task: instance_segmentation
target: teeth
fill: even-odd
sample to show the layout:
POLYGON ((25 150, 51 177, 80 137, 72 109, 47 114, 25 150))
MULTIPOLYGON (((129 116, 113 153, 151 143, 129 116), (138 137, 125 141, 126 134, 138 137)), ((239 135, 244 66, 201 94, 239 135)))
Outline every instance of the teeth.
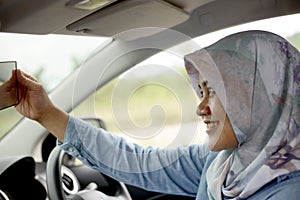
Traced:
POLYGON ((207 124, 207 128, 209 129, 214 127, 218 125, 218 122, 210 122, 208 123, 207 124))

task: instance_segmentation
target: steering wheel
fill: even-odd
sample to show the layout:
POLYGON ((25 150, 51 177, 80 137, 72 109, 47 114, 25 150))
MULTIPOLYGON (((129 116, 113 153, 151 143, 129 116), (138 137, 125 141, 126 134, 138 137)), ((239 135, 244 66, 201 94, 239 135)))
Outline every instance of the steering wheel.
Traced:
MULTIPOLYGON (((67 154, 57 145, 52 151, 47 161, 46 174, 47 187, 48 191, 48 196, 50 200, 108 200, 131 200, 131 197, 124 183, 119 182, 120 185, 119 190, 115 196, 106 195, 102 192, 94 189, 88 189, 82 190, 70 195, 66 196, 65 193, 66 187, 62 181, 62 177, 69 172, 72 171, 62 165, 64 155, 67 154)), ((80 183, 71 183, 75 185, 80 183)), ((74 174, 77 182, 77 179, 74 174)))

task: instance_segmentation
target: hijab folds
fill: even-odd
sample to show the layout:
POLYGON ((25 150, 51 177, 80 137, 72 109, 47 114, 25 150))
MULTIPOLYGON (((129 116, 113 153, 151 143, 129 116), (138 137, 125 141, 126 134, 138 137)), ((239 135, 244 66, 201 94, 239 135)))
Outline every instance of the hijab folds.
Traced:
POLYGON ((216 92, 230 120, 239 143, 238 147, 234 149, 221 151, 211 164, 206 174, 208 185, 208 196, 212 199, 241 199, 249 197, 270 181, 277 177, 300 169, 300 54, 291 44, 281 37, 272 33, 261 31, 247 31, 228 36, 212 45, 185 56, 186 68, 192 83, 199 82, 197 75, 201 74, 216 92))

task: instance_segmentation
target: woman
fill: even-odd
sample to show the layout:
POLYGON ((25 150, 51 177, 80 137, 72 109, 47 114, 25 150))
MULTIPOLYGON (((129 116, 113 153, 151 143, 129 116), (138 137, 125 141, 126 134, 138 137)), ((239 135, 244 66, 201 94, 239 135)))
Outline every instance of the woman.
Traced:
POLYGON ((20 92, 21 100, 16 109, 24 115, 39 122, 61 141, 61 147, 84 162, 120 181, 150 190, 166 193, 194 196, 198 199, 286 199, 297 199, 300 194, 300 128, 300 55, 298 51, 282 38, 274 34, 261 31, 250 31, 231 35, 204 49, 195 52, 185 57, 186 68, 196 92, 201 100, 196 113, 202 117, 207 126, 208 144, 170 149, 161 149, 145 148, 128 142, 101 129, 97 129, 86 123, 68 114, 54 106, 41 86, 34 78, 17 70, 18 81, 23 88, 20 92))
MULTIPOLYGON (((217 199, 234 197, 245 198, 249 197, 275 178, 294 171, 296 176, 300 167, 300 137, 299 133, 300 119, 300 56, 298 51, 282 38, 271 33, 259 31, 250 31, 231 35, 204 49, 186 56, 187 69, 190 74, 199 71, 212 86, 220 98, 233 127, 234 132, 238 142, 238 147, 228 151, 221 151, 208 169, 208 189, 210 197, 217 199)), ((300 183, 300 177, 297 183, 299 189, 300 183)))

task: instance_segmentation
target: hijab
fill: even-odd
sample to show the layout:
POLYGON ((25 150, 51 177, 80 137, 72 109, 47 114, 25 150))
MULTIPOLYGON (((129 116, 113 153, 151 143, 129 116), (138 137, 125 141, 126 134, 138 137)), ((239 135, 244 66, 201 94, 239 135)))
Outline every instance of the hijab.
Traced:
POLYGON ((206 175, 208 186, 208 195, 210 199, 233 199, 246 198, 252 195, 268 182, 281 175, 300 170, 300 54, 290 43, 283 38, 273 33, 262 31, 245 31, 228 36, 205 48, 185 56, 186 68, 193 85, 197 84, 197 73, 202 75, 216 92, 230 120, 239 144, 237 148, 229 150, 222 150, 210 165, 206 175))

